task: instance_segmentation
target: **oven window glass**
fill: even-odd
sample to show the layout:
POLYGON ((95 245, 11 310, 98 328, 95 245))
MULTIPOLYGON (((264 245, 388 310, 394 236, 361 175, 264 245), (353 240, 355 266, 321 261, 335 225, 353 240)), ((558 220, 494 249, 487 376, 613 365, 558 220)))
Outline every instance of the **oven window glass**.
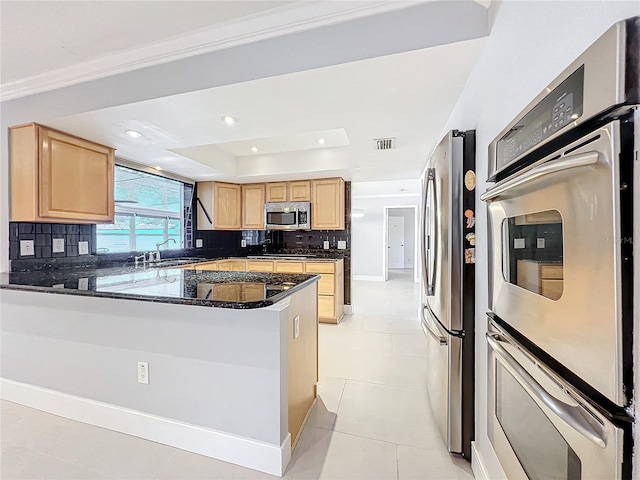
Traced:
POLYGON ((287 213, 283 212, 267 212, 267 224, 274 225, 296 225, 296 211, 287 213))
POLYGON ((549 210, 505 219, 503 225, 503 274, 506 281, 553 300, 558 300, 562 295, 564 287, 563 262, 563 223, 561 215, 557 210, 549 210))
POLYGON ((498 362, 497 369, 497 377, 496 414, 501 426, 525 472, 530 480, 581 480, 581 462, 576 454, 540 408, 513 376, 498 362))

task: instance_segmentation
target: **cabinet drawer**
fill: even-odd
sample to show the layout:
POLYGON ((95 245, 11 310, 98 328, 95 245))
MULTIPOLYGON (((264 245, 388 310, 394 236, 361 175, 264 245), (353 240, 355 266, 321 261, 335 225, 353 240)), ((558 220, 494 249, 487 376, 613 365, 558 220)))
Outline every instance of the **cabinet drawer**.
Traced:
POLYGON ((306 262, 306 273, 334 273, 335 269, 334 262, 306 262))
POLYGON ((335 317, 335 297, 329 296, 320 295, 318 298, 318 313, 319 317, 331 318, 335 317))
POLYGON ((258 260, 260 261, 248 261, 248 271, 253 272, 274 272, 274 261, 264 261, 258 260))
POLYGON ((335 274, 321 274, 321 278, 318 283, 318 291, 319 295, 335 295, 335 274))
POLYGON ((285 262, 277 261, 275 267, 275 271, 279 273, 304 273, 304 262, 285 262))
POLYGON ((540 277, 543 279, 563 279, 563 265, 540 265, 540 277))

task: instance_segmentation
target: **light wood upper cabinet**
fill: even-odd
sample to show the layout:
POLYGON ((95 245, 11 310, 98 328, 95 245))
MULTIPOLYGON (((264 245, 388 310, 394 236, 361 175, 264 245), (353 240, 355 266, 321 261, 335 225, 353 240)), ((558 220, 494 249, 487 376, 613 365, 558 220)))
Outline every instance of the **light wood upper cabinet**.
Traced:
POLYGON ((264 218, 265 188, 265 184, 250 184, 248 185, 242 185, 242 228, 246 229, 263 230, 265 225, 264 218))
POLYGON ((312 180, 312 208, 311 217, 313 230, 343 230, 345 227, 345 186, 343 178, 330 178, 326 179, 312 180))
POLYGON ((287 202, 288 200, 287 182, 274 182, 266 184, 266 202, 287 202))
POLYGON ((11 221, 24 221, 96 223, 114 222, 114 149, 85 140, 32 123, 10 128, 11 176, 11 221))
POLYGON ((197 185, 197 194, 199 202, 197 202, 197 230, 240 230, 242 226, 241 218, 242 214, 241 193, 241 185, 217 182, 199 182, 197 185))
POLYGON ((307 180, 301 181, 294 181, 288 182, 289 201, 293 202, 304 201, 311 201, 311 181, 307 180))
POLYGON ((266 183, 266 202, 290 202, 311 201, 311 180, 300 180, 302 181, 279 182, 266 183))

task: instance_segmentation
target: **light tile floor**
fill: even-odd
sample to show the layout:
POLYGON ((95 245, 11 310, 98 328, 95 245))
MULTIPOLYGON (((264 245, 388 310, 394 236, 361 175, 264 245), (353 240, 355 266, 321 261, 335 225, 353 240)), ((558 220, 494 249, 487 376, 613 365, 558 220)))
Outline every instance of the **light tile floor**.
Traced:
MULTIPOLYGON (((352 298, 355 314, 345 317, 339 326, 321 324, 319 343, 319 397, 285 474, 287 479, 460 480, 473 479, 469 463, 447 453, 435 424, 426 395, 426 341, 418 319, 418 285, 412 282, 412 271, 391 271, 388 282, 353 282, 352 298)), ((256 479, 276 479, 270 475, 145 440, 73 421, 2 400, 0 411, 1 435, 0 477, 4 480, 25 479, 143 479, 147 480, 256 479)))

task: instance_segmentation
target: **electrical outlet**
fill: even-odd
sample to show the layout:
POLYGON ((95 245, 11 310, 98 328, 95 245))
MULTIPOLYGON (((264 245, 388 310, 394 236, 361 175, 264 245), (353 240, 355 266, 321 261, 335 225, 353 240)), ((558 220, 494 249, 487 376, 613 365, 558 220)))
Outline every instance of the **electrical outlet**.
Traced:
POLYGON ((64 253, 65 249, 64 240, 63 238, 54 238, 52 241, 52 252, 55 253, 64 253))
POLYGON ((524 238, 515 238, 514 241, 514 249, 521 249, 525 248, 526 245, 525 240, 524 238))
POLYGON ((203 246, 203 240, 201 239, 196 239, 195 244, 196 248, 202 248, 203 246))
POLYGON ((537 248, 541 249, 545 248, 545 239, 543 238, 537 238, 537 248))
POLYGON ((338 249, 346 249, 346 241, 342 240, 339 240, 338 243, 338 249))
POLYGON ((294 317, 294 327, 293 338, 296 339, 299 337, 300 331, 300 325, 299 327, 300 320, 299 315, 298 315, 294 317))
POLYGON ((20 243, 20 256, 32 256, 35 254, 34 249, 34 241, 32 240, 21 240, 20 243))
POLYGON ((329 241, 327 240, 326 239, 323 243, 323 248, 325 249, 329 249, 329 241))
POLYGON ((241 240, 241 247, 245 247, 247 246, 246 241, 247 240, 241 240))
POLYGON ((88 290, 88 279, 87 277, 83 277, 78 280, 78 290, 88 290))
POLYGON ((148 362, 138 362, 138 383, 145 384, 149 384, 149 371, 148 362))
POLYGON ((89 249, 88 242, 86 241, 80 241, 78 244, 78 251, 79 255, 88 255, 89 253, 89 249))

